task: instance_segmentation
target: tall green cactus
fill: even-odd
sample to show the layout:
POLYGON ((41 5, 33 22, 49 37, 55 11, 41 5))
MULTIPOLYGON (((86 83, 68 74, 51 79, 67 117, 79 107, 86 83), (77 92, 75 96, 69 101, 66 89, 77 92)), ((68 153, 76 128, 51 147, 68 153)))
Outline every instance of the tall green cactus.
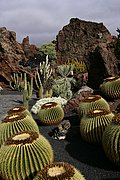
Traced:
POLYGON ((44 85, 46 84, 52 73, 52 69, 49 63, 48 62, 48 54, 46 57, 46 61, 44 61, 38 65, 40 66, 36 68, 35 76, 34 77, 36 86, 38 90, 38 96, 39 98, 43 98, 44 94, 46 94, 46 92, 44 92, 44 85))
POLYGON ((25 72, 24 74, 24 83, 23 96, 23 104, 28 110, 29 108, 29 101, 32 96, 33 88, 33 76, 31 76, 30 82, 28 81, 27 83, 27 77, 25 72))

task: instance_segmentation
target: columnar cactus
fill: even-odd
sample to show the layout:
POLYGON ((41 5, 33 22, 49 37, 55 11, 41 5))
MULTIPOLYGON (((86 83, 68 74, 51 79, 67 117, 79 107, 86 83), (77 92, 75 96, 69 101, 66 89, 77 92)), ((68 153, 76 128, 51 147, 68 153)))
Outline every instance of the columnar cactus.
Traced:
POLYGON ((90 95, 90 96, 82 100, 79 104, 79 106, 77 110, 78 110, 78 114, 80 118, 84 115, 86 115, 89 111, 90 110, 99 108, 102 109, 110 110, 110 107, 107 101, 99 95, 90 95))
POLYGON ((38 113, 38 117, 41 123, 45 125, 59 124, 63 119, 64 115, 64 111, 62 107, 58 103, 54 102, 50 102, 43 104, 41 107, 41 108, 38 113))
POLYGON ((34 180, 69 180, 67 179, 74 180, 85 180, 85 177, 81 174, 82 173, 75 168, 75 167, 70 164, 66 162, 53 162, 46 166, 39 172, 38 173, 35 177, 34 180))
POLYGON ((37 172, 44 168, 44 166, 48 165, 49 163, 53 162, 54 157, 52 148, 50 144, 46 138, 40 134, 36 132, 29 131, 25 131, 20 133, 19 133, 8 138, 4 145, 1 147, 0 152, 0 173, 3 179, 15 180, 32 179, 37 172))
POLYGON ((32 116, 29 115, 25 113, 20 113, 20 112, 18 113, 13 113, 6 116, 0 123, 0 146, 12 135, 25 130, 29 130, 37 132, 39 132, 39 129, 36 123, 32 117, 32 116))
POLYGON ((120 113, 116 114, 113 118, 112 121, 106 128, 103 134, 102 143, 104 152, 105 152, 107 158, 113 163, 119 166, 120 166, 120 113))
POLYGON ((104 79, 103 83, 100 85, 100 89, 102 94, 107 97, 111 99, 115 99, 120 98, 120 76, 114 76, 104 79))
POLYGON ((101 144, 102 138, 103 133, 105 129, 109 124, 111 122, 114 115, 113 113, 107 110, 103 109, 93 109, 95 110, 90 110, 87 115, 86 115, 81 118, 80 125, 80 129, 81 137, 86 141, 90 143, 97 144, 97 143, 101 144))

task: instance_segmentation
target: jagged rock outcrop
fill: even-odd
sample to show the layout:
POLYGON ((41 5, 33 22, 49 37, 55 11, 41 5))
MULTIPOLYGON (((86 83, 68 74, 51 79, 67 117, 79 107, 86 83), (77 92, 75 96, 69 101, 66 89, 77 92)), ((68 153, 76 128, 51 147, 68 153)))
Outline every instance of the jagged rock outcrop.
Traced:
MULTIPOLYGON (((10 82, 12 72, 19 71, 23 70, 21 66, 19 64, 20 61, 27 61, 29 57, 26 52, 25 52, 23 47, 29 47, 28 50, 30 47, 30 51, 28 53, 31 51, 31 47, 28 41, 27 45, 26 46, 23 42, 24 46, 22 45, 16 41, 16 33, 12 31, 9 31, 5 28, 7 27, 1 27, 0 30, 0 84, 8 84, 9 80, 10 82)), ((33 52, 32 55, 34 54, 33 52)))
POLYGON ((111 35, 107 28, 101 23, 92 22, 80 20, 76 18, 71 18, 70 23, 62 28, 56 37, 56 47, 58 64, 64 63, 67 61, 72 59, 72 60, 76 59, 81 61, 82 59, 86 64, 88 72, 88 85, 92 88, 93 88, 97 89, 102 82, 104 78, 108 77, 108 76, 117 74, 118 72, 117 64, 117 60, 114 53, 114 47, 115 37, 111 35))

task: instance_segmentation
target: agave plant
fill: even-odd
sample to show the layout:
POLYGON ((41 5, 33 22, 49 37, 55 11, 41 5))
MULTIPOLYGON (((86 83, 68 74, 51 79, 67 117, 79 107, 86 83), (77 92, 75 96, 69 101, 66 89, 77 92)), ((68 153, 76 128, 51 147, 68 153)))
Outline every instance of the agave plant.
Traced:
POLYGON ((20 180, 27 179, 33 179, 34 175, 39 171, 45 167, 43 166, 45 166, 52 162, 54 157, 52 148, 50 144, 46 138, 40 134, 36 132, 29 131, 26 131, 19 133, 8 138, 4 145, 1 147, 0 152, 0 173, 3 179, 16 180, 16 179, 20 180))
POLYGON ((112 121, 106 128, 103 134, 102 143, 104 152, 105 152, 107 158, 113 163, 119 166, 120 166, 120 113, 116 114, 113 118, 112 121))
POLYGON ((90 96, 82 100, 79 104, 79 106, 77 110, 78 110, 78 114, 80 118, 84 115, 86 115, 89 111, 90 110, 99 108, 102 109, 110 110, 110 107, 107 101, 99 95, 90 95, 90 96))
POLYGON ((41 108, 38 113, 38 117, 40 122, 45 125, 59 124, 63 119, 64 115, 64 111, 62 107, 58 103, 54 102, 50 102, 43 104, 41 107, 41 108))
POLYGON ((70 164, 66 162, 53 162, 46 166, 39 172, 38 173, 35 177, 34 180, 69 180, 67 179, 74 180, 85 180, 85 177, 81 174, 82 173, 75 168, 75 167, 70 164))
POLYGON ((100 86, 101 93, 105 96, 111 99, 115 99, 120 98, 120 76, 113 76, 109 77, 105 79, 104 80, 102 84, 100 86))
POLYGON ((105 129, 109 124, 111 122, 114 115, 113 113, 105 109, 93 109, 95 110, 90 110, 87 115, 86 115, 81 118, 80 125, 80 129, 81 137, 86 141, 90 143, 96 144, 98 143, 100 144, 102 140, 103 133, 105 129))
MULTIPOLYGON (((11 114, 10 112, 13 110, 11 110, 7 113, 9 113, 0 123, 0 146, 12 135, 20 132, 26 130, 30 130, 32 131, 39 132, 39 128, 36 123, 32 117, 32 116, 27 113, 20 113, 22 112, 14 113, 11 114)), ((15 109, 12 111, 16 111, 15 109)))

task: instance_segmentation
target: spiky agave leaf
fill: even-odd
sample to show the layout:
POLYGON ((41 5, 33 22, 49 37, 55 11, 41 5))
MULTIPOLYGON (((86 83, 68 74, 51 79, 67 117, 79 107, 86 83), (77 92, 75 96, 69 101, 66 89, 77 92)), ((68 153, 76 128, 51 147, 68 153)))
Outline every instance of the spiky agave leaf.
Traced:
POLYGON ((33 118, 29 115, 25 113, 22 113, 18 112, 17 114, 15 113, 10 114, 3 119, 0 123, 0 146, 12 135, 22 131, 29 130, 37 132, 39 132, 39 128, 37 124, 33 118))
POLYGON ((59 124, 63 119, 64 115, 64 111, 62 107, 58 103, 54 102, 50 102, 43 104, 41 107, 41 108, 38 113, 38 117, 41 123, 45 125, 59 124))
POLYGON ((23 106, 16 106, 12 108, 7 111, 8 116, 9 115, 14 113, 18 114, 16 113, 21 113, 26 114, 31 116, 31 114, 28 109, 27 109, 23 106))
POLYGON ((100 85, 100 89, 102 94, 110 99, 115 99, 120 98, 120 76, 113 76, 109 77, 105 79, 104 80, 102 84, 100 85))
POLYGON ((85 180, 85 178, 75 167, 70 164, 66 162, 55 162, 51 163, 43 168, 36 176, 34 179, 35 180, 69 180, 67 179, 72 180, 85 180))
POLYGON ((89 110, 96 109, 103 109, 110 110, 110 107, 107 101, 99 95, 90 95, 90 96, 84 99, 79 103, 78 112, 79 117, 81 118, 82 116, 87 114, 89 110))
POLYGON ((103 133, 105 129, 109 124, 111 122, 114 115, 113 113, 105 109, 93 109, 95 110, 90 110, 87 115, 82 117, 80 123, 80 129, 81 137, 86 141, 90 143, 97 144, 97 143, 101 143, 102 139, 103 133))
POLYGON ((120 113, 116 114, 113 118, 112 121, 106 128, 103 134, 102 142, 103 148, 107 158, 113 163, 119 166, 120 166, 120 113))
POLYGON ((45 167, 43 166, 45 166, 52 162, 54 157, 52 148, 49 142, 45 137, 40 134, 36 132, 29 131, 25 131, 20 133, 19 133, 8 138, 4 145, 1 146, 0 153, 0 173, 3 179, 16 180, 16 179, 20 180, 27 179, 25 178, 33 179, 33 176, 39 171, 45 167))

